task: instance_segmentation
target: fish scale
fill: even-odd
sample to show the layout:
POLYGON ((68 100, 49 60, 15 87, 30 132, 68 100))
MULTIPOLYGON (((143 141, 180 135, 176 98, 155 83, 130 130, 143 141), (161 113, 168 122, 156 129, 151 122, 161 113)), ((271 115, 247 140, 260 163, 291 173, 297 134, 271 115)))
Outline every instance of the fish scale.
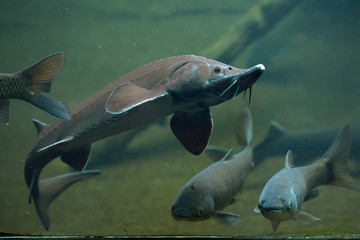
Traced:
POLYGON ((0 98, 3 99, 7 99, 11 98, 22 99, 26 98, 28 95, 32 93, 31 88, 31 81, 27 78, 23 76, 19 78, 16 78, 12 77, 3 79, 0 84, 1 86, 1 93, 0 98))

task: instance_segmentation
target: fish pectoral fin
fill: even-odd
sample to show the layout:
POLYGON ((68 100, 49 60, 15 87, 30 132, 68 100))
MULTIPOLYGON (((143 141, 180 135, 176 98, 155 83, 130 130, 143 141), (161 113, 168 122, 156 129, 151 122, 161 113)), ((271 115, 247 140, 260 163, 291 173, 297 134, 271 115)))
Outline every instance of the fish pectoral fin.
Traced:
POLYGON ((319 197, 319 189, 315 189, 311 191, 306 195, 306 196, 304 200, 305 201, 307 201, 317 197, 318 195, 319 197))
POLYGON ((261 213, 260 209, 257 207, 255 207, 254 210, 255 213, 261 213))
MULTIPOLYGON (((207 146, 204 153, 215 162, 220 160, 228 153, 228 149, 223 148, 215 146, 207 146)), ((233 154, 230 154, 227 159, 229 159, 231 158, 233 154)))
POLYGON ((8 125, 9 119, 9 100, 7 99, 3 99, 5 100, 0 100, 0 122, 6 125, 8 125))
POLYGON ((223 224, 232 226, 233 225, 237 224, 240 220, 240 215, 231 213, 223 212, 219 211, 215 211, 215 214, 217 217, 223 224))
POLYGON ((273 232, 276 232, 279 226, 280 222, 281 221, 271 220, 271 224, 272 226, 273 232))
POLYGON ((67 164, 75 170, 77 171, 81 171, 86 167, 88 160, 90 156, 91 149, 91 145, 89 144, 90 145, 86 145, 79 148, 74 149, 68 152, 67 152, 61 156, 61 160, 65 163, 67 164))
POLYGON ((164 97, 168 95, 167 90, 159 88, 150 90, 140 87, 131 82, 127 82, 117 86, 109 96, 107 100, 105 105, 105 109, 108 113, 115 114, 120 114, 148 103, 155 102, 164 97))
POLYGON ((314 221, 318 221, 322 219, 318 218, 317 218, 311 215, 310 214, 303 211, 298 211, 293 217, 292 219, 300 223, 308 224, 314 222, 314 221))
POLYGON ((206 147, 209 141, 212 131, 212 126, 213 126, 211 114, 209 108, 202 108, 201 110, 193 112, 176 112, 172 117, 170 124, 172 130, 174 134, 184 147, 193 154, 198 155, 202 153, 206 147))
POLYGON ((37 212, 44 227, 48 230, 50 229, 50 220, 49 216, 48 211, 49 206, 54 199, 68 187, 77 182, 100 174, 100 171, 94 171, 88 171, 78 172, 67 174, 62 175, 47 179, 39 181, 39 195, 33 195, 34 200, 37 212))

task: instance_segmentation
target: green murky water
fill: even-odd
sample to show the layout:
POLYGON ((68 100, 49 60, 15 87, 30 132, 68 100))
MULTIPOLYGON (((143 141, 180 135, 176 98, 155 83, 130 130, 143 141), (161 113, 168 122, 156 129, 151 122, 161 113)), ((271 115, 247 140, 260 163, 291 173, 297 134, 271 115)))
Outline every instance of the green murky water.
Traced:
MULTIPOLYGON (((246 16, 257 18, 253 7, 262 1, 52 1, 1 1, 0 3, 0 72, 15 72, 54 52, 65 51, 67 55, 66 64, 54 81, 50 96, 61 101, 70 108, 124 74, 148 62, 170 56, 186 54, 202 55, 212 58, 220 56, 217 49, 218 44, 229 44, 224 40, 245 35, 255 40, 243 43, 246 48, 239 53, 229 54, 229 64, 243 69, 259 63, 265 64, 266 71, 253 88, 251 108, 254 121, 254 146, 266 136, 269 121, 275 120, 291 132, 341 126, 346 123, 359 124, 360 99, 359 62, 360 44, 360 5, 358 1, 306 1, 293 6, 279 7, 278 15, 268 17, 276 22, 260 36, 252 36, 253 30, 262 25, 251 26, 244 32, 238 32, 237 26, 248 23, 246 16)), ((179 222, 172 219, 169 208, 183 185, 195 174, 212 162, 205 156, 194 156, 184 150, 172 134, 168 126, 153 125, 141 132, 123 148, 117 144, 124 145, 124 137, 112 137, 93 144, 93 155, 88 167, 102 170, 101 175, 72 186, 53 202, 49 210, 52 226, 48 233, 43 229, 33 205, 26 204, 28 192, 23 175, 24 161, 36 138, 36 132, 31 121, 32 117, 51 124, 55 118, 22 101, 12 100, 10 108, 10 126, 0 126, 0 232, 14 232, 30 234, 146 235, 230 235, 243 236, 272 234, 271 222, 253 212, 263 186, 269 178, 283 167, 284 158, 269 158, 251 172, 241 194, 236 197, 237 202, 225 210, 241 215, 241 223, 231 227, 221 225, 214 219, 201 222, 179 222)), ((322 186, 319 197, 303 205, 302 209, 323 220, 307 226, 291 221, 281 223, 277 234, 360 234, 360 194, 339 188, 322 186)), ((234 130, 237 117, 242 109, 248 106, 248 101, 240 97, 212 108, 214 128, 210 144, 240 150, 236 143, 234 130)), ((71 171, 57 158, 44 169, 42 179, 71 171)), ((349 164, 352 172, 360 171, 359 159, 350 159, 349 164)))

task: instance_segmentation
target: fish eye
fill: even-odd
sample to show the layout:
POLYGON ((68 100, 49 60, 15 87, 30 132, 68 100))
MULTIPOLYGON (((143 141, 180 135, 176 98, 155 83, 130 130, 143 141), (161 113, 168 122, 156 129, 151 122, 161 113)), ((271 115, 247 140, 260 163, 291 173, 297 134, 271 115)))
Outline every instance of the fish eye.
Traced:
POLYGON ((216 66, 214 69, 215 74, 216 73, 219 73, 221 69, 219 68, 221 67, 216 66))
POLYGON ((200 209, 197 211, 197 214, 200 218, 203 214, 203 211, 204 210, 200 209))
POLYGON ((293 206, 292 202, 289 201, 287 204, 286 209, 290 211, 291 210, 293 206))

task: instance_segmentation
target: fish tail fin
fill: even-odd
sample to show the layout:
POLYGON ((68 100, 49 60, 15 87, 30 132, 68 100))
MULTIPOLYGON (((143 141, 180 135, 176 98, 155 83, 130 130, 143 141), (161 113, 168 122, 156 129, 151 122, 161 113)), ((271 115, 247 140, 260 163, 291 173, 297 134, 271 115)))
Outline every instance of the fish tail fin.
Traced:
POLYGON ((88 171, 78 172, 67 174, 62 175, 47 179, 39 181, 39 194, 33 195, 34 200, 37 212, 39 216, 42 223, 46 230, 49 230, 51 225, 49 216, 48 211, 49 206, 54 199, 69 186, 77 182, 94 176, 100 174, 100 171, 94 171, 88 171))
POLYGON ((238 144, 244 147, 251 145, 252 140, 253 136, 253 125, 252 116, 250 110, 247 108, 245 108, 243 112, 240 115, 237 127, 237 131, 236 136, 238 144))
POLYGON ((64 104, 59 101, 52 99, 42 95, 39 93, 35 93, 26 100, 41 109, 56 117, 60 118, 64 120, 70 120, 71 118, 70 114, 66 107, 65 108, 64 104))
POLYGON ((350 175, 348 167, 348 158, 350 150, 351 144, 351 139, 350 126, 347 124, 342 127, 337 136, 327 151, 319 161, 326 161, 326 165, 331 173, 328 179, 328 184, 345 188, 355 191, 360 192, 360 185, 356 183, 354 179, 350 175))
POLYGON ((61 69, 65 62, 65 52, 59 52, 46 57, 21 72, 32 79, 32 86, 31 90, 34 92, 42 92, 40 91, 50 92, 51 86, 51 81, 55 76, 61 69))

